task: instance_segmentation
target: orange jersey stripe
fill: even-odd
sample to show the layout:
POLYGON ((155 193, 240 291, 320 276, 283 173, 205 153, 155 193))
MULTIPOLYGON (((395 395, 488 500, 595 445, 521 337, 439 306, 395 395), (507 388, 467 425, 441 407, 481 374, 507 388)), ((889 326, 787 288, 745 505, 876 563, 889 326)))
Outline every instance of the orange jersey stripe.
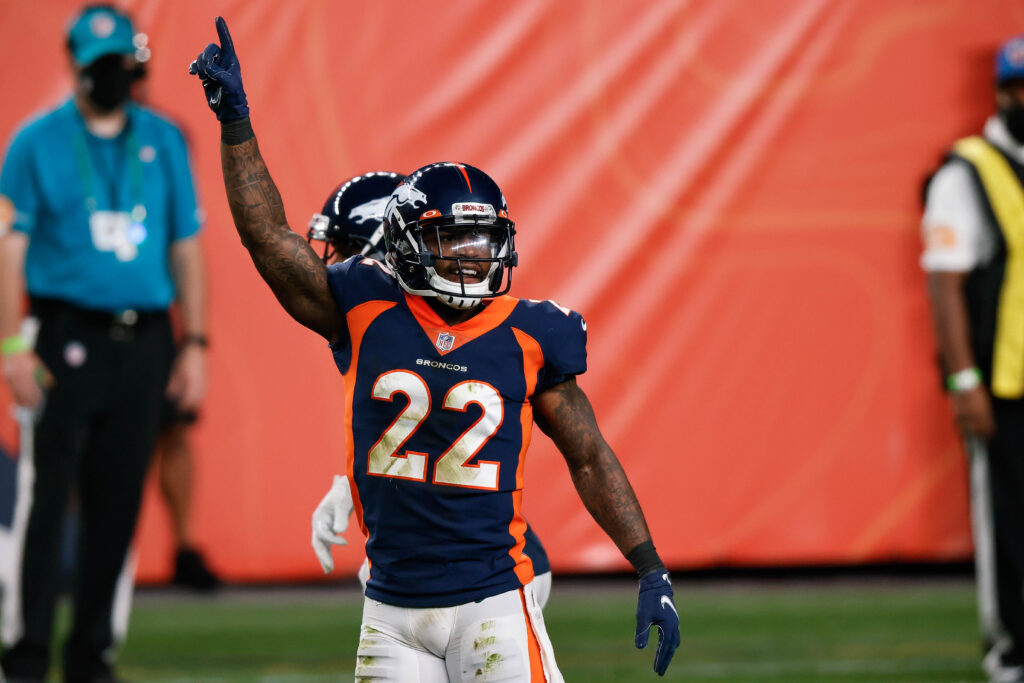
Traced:
POLYGON ((368 537, 368 532, 363 519, 363 508, 354 479, 354 441, 352 425, 352 411, 360 348, 363 336, 370 325, 380 314, 395 306, 396 302, 374 300, 365 302, 353 308, 347 313, 346 318, 352 349, 352 358, 347 372, 344 376, 345 386, 346 469, 351 490, 354 509, 358 523, 364 537, 368 537))
POLYGON ((517 576, 524 585, 533 579, 534 574, 532 560, 523 553, 525 545, 525 533, 527 524, 521 510, 525 463, 527 453, 532 434, 532 406, 529 400, 535 390, 538 374, 544 363, 543 353, 539 343, 525 332, 513 327, 512 331, 522 351, 523 357, 523 367, 527 401, 523 404, 521 412, 521 423, 522 443, 518 458, 518 464, 516 474, 516 490, 513 495, 513 518, 509 526, 509 532, 517 542, 509 552, 512 558, 516 561, 515 572, 517 576))
POLYGON ((524 377, 526 384, 526 395, 528 399, 532 396, 535 390, 539 373, 544 364, 544 358, 541 346, 535 339, 525 332, 514 327, 512 331, 523 353, 524 377))
POLYGON ((526 606, 524 591, 520 589, 520 595, 528 638, 528 644, 530 667, 530 683, 545 683, 546 679, 538 640, 526 606))
POLYGON ((525 532, 527 528, 527 524, 521 512, 522 496, 522 489, 520 488, 513 492, 513 506, 514 512, 512 520, 509 525, 509 532, 517 542, 508 552, 515 561, 514 573, 524 586, 534 579, 533 562, 523 551, 525 546, 525 532))

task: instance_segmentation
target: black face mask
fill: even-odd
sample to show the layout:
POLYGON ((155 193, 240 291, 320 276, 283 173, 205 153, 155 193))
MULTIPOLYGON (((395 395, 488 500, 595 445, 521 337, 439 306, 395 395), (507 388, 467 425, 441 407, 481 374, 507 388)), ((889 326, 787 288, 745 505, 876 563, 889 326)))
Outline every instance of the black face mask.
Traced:
POLYGON ((1000 109, 999 114, 1005 125, 1012 136, 1018 144, 1024 145, 1024 107, 1020 106, 1012 106, 1006 108, 1000 109))
POLYGON ((91 102, 102 111, 110 111, 122 105, 129 97, 132 83, 138 76, 138 69, 129 69, 124 66, 124 58, 120 55, 107 55, 96 60, 83 69, 80 78, 86 94, 91 102))

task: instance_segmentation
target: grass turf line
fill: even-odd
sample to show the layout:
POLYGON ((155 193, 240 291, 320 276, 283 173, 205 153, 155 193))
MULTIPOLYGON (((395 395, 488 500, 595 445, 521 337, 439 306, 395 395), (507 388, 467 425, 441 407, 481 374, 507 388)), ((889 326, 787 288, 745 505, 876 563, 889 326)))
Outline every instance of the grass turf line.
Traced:
MULTIPOLYGON (((682 620, 682 644, 664 680, 709 681, 784 681, 791 683, 826 681, 981 681, 974 589, 967 581, 844 586, 802 585, 761 587, 731 584, 689 587, 677 580, 676 600, 682 620)), ((321 599, 290 600, 286 591, 267 601, 254 592, 251 600, 220 597, 200 598, 177 594, 175 600, 139 598, 134 609, 128 642, 120 658, 119 671, 130 680, 168 683, 182 681, 259 681, 265 683, 307 683, 352 679, 361 607, 358 596, 335 599, 336 592, 324 588, 321 599)), ((632 581, 588 587, 556 579, 544 618, 565 680, 591 683, 660 680, 652 673, 653 647, 639 652, 632 646, 635 600, 632 581)))

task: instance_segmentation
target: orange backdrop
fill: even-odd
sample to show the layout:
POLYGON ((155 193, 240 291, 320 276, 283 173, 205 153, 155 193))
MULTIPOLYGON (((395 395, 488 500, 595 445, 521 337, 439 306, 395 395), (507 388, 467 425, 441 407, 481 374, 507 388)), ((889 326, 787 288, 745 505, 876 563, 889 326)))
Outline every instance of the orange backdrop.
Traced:
MULTIPOLYGON (((991 57, 998 41, 1024 27, 1024 6, 1010 0, 782 0, 538 1, 179 2, 152 0, 126 3, 153 46, 149 100, 181 122, 192 140, 197 183, 209 217, 204 237, 210 277, 211 390, 195 437, 197 534, 215 566, 232 580, 308 579, 321 574, 309 544, 309 515, 343 464, 342 384, 323 341, 286 317, 252 267, 231 225, 219 172, 218 127, 186 65, 216 35, 213 18, 223 13, 233 32, 263 153, 281 190, 292 226, 300 231, 337 181, 375 169, 406 171, 435 160, 459 160, 485 168, 503 187, 519 229, 520 263, 512 294, 554 300, 579 310, 589 322, 591 370, 580 380, 638 492, 662 557, 673 567, 966 559, 970 553, 964 464, 934 369, 934 345, 918 259, 919 184, 952 139, 977 129, 991 110, 991 57)), ((78 3, 0 1, 0 135, 6 140, 21 119, 70 90, 62 31, 78 3)), ((580 505, 558 453, 539 435, 528 458, 525 508, 559 571, 603 571, 628 567, 580 505)), ((167 578, 170 542, 165 513, 151 488, 138 536, 143 580, 167 578)), ((334 551, 343 573, 353 574, 361 559, 359 532, 353 526, 348 548, 334 551)), ((1 436, 13 439, 13 425, 5 416, 1 436)))

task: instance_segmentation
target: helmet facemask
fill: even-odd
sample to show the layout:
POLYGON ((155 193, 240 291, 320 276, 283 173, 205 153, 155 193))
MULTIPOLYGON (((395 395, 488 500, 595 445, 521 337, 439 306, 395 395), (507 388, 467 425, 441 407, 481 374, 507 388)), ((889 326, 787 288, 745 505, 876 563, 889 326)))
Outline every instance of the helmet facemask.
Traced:
MULTIPOLYGON (((389 238, 388 260, 395 269, 402 287, 408 292, 422 296, 431 296, 456 309, 468 309, 477 306, 485 299, 500 296, 508 292, 511 285, 511 269, 516 263, 514 244, 514 224, 505 217, 457 217, 448 216, 415 221, 401 228, 401 234, 392 244, 389 238)), ((386 238, 395 236, 385 231, 386 238)))
POLYGON ((330 218, 323 214, 317 213, 312 216, 308 225, 307 241, 311 246, 314 240, 323 242, 323 253, 320 255, 324 263, 330 263, 336 251, 330 236, 331 229, 330 224, 330 218))

